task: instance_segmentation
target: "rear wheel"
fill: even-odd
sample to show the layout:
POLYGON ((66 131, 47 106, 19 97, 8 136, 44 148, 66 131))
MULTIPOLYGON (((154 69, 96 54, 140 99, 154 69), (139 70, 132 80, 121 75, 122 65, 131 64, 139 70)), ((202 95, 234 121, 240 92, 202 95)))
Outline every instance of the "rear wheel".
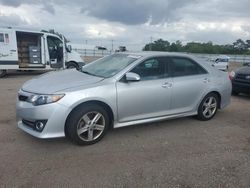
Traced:
POLYGON ((219 99, 217 94, 213 93, 208 93, 210 94, 206 95, 200 104, 198 110, 198 116, 197 114, 198 119, 204 121, 212 119, 216 113, 219 105, 219 99))
POLYGON ((0 69, 0 78, 4 77, 6 75, 7 71, 2 69, 0 69))
POLYGON ((105 109, 101 106, 94 104, 87 104, 79 107, 71 113, 66 123, 66 129, 67 133, 65 135, 69 137, 72 141, 80 145, 88 145, 93 144, 101 140, 107 131, 110 123, 110 120, 108 114, 105 109))

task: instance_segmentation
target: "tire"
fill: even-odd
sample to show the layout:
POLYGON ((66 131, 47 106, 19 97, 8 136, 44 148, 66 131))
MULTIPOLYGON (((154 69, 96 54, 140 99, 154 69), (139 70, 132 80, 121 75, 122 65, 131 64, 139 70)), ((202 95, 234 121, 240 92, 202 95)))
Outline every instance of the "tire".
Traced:
POLYGON ((69 62, 67 65, 67 69, 77 69, 78 71, 79 68, 77 64, 73 62, 69 62))
POLYGON ((79 145, 90 145, 95 143, 99 141, 103 138, 107 131, 110 124, 110 119, 107 112, 102 106, 95 104, 83 104, 72 111, 67 120, 65 129, 66 133, 65 134, 70 140, 79 145))
POLYGON ((206 121, 212 119, 215 115, 218 109, 219 103, 219 98, 217 94, 213 93, 208 93, 201 102, 198 108, 198 113, 197 118, 202 121, 206 121))
POLYGON ((5 70, 0 69, 0 78, 4 77, 7 73, 7 71, 5 70))

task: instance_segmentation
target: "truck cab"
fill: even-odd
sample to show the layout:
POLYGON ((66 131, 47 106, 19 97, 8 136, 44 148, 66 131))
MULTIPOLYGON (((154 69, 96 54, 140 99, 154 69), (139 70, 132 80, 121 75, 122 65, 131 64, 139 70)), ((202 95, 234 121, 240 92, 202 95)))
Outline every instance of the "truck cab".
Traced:
POLYGON ((31 31, 27 30, 17 30, 10 28, 0 28, 0 77, 4 76, 7 70, 52 70, 69 68, 73 68, 80 69, 85 63, 77 52, 71 50, 70 46, 67 46, 65 37, 59 34, 44 31, 40 32, 31 31))

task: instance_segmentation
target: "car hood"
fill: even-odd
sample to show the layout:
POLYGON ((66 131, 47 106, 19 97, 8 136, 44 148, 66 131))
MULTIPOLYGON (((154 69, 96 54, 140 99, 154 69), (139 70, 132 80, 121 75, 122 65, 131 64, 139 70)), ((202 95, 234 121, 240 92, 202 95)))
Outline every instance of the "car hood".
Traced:
POLYGON ((250 67, 242 67, 237 70, 236 71, 237 74, 250 74, 250 67))
POLYGON ((65 70, 61 71, 51 72, 44 74, 28 81, 23 85, 22 90, 29 92, 43 94, 52 94, 56 92, 59 92, 63 90, 80 86, 88 85, 96 83, 101 81, 105 78, 102 78, 86 74, 73 69, 69 69, 71 70, 65 70))

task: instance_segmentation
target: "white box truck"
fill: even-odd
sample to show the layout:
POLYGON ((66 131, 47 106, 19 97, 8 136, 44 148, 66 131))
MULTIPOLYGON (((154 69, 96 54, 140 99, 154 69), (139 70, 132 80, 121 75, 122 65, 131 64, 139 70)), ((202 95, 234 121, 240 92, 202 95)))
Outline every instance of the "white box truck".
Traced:
POLYGON ((71 46, 66 44, 66 40, 64 36, 53 32, 42 31, 40 32, 10 28, 0 28, 0 77, 4 77, 8 70, 50 70, 68 68, 73 68, 80 69, 84 64, 84 62, 79 54, 71 49, 71 46))

